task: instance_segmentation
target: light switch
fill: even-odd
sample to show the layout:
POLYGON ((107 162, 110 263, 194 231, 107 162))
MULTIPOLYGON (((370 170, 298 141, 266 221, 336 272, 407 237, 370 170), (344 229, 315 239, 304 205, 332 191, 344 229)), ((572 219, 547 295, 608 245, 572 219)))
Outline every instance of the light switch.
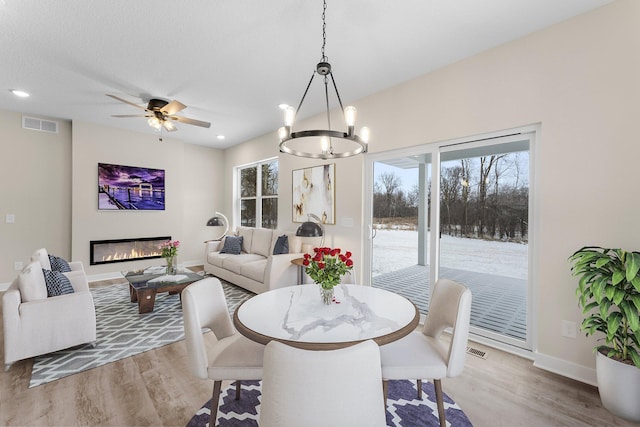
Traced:
POLYGON ((15 223, 15 215, 13 214, 6 214, 6 217, 5 222, 8 224, 15 223))

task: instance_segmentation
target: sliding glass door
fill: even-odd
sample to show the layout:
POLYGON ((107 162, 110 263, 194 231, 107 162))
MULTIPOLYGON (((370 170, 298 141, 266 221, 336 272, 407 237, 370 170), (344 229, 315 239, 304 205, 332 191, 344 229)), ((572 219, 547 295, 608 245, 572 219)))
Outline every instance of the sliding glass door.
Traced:
POLYGON ((471 326, 474 334, 530 350, 530 315, 531 291, 529 285, 530 150, 535 132, 520 132, 480 140, 458 141, 368 156, 367 184, 371 189, 371 204, 367 207, 371 220, 369 242, 370 277, 365 277, 373 286, 385 288, 401 294, 412 300, 423 314, 427 314, 432 283, 440 277, 452 279, 464 284, 472 290, 473 296, 471 326))

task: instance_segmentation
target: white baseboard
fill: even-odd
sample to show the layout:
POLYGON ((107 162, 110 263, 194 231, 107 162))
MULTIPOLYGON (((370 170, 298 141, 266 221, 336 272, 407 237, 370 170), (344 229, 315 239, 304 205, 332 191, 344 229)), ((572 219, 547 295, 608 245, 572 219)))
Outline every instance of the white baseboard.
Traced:
POLYGON ((561 359, 536 352, 534 359, 534 366, 557 374, 566 377, 585 383, 595 386, 597 386, 596 370, 561 359))

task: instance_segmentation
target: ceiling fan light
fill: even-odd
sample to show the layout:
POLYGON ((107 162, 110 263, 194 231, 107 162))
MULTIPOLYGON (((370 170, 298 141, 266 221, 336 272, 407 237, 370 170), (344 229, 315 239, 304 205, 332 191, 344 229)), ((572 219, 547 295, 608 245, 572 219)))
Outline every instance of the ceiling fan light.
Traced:
POLYGON ((164 120, 162 123, 162 124, 167 131, 175 131, 176 129, 175 125, 170 121, 168 120, 164 120))
POLYGON ((148 120, 149 127, 150 126, 156 129, 159 129, 161 126, 159 119, 157 117, 153 117, 148 120))

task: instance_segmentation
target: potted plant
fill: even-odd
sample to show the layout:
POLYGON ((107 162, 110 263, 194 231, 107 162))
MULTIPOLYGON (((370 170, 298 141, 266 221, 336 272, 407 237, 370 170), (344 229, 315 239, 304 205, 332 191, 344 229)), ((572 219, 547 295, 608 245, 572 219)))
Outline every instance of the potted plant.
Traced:
POLYGON ((610 249, 598 247, 583 247, 570 257, 572 274, 580 279, 575 293, 585 318, 580 327, 588 336, 602 332, 604 343, 595 347, 597 381, 601 399, 605 408, 616 415, 634 421, 640 421, 640 252, 628 252, 621 249, 610 249))

